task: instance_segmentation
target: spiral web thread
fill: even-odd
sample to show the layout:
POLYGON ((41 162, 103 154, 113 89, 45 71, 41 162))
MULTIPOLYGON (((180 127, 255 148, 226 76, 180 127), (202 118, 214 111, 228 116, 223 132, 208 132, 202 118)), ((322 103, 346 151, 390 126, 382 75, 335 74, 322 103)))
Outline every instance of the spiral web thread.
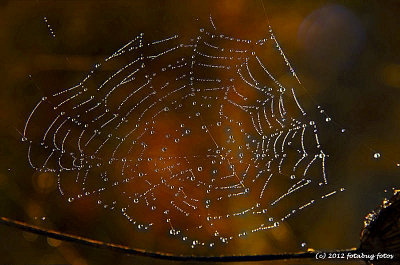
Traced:
POLYGON ((333 189, 328 183, 325 167, 327 157, 319 142, 317 124, 309 118, 296 96, 296 86, 301 84, 270 27, 266 38, 254 41, 219 34, 210 16, 210 28, 200 28, 192 38, 176 35, 155 41, 146 39, 146 35, 142 32, 92 68, 82 80, 74 86, 43 97, 35 106, 26 121, 22 140, 28 144, 28 161, 34 170, 57 174, 59 192, 70 203, 90 197, 106 209, 122 214, 138 230, 161 230, 187 243, 191 246, 212 246, 254 233, 279 228, 281 223, 343 189, 333 189))

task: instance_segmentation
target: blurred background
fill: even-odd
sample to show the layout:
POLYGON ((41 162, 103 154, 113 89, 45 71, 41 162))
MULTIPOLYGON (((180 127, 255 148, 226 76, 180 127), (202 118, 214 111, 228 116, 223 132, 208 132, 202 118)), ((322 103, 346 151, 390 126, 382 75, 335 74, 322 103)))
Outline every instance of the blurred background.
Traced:
MULTIPOLYGON (((177 31, 191 34, 197 30, 196 18, 207 23, 210 13, 219 32, 245 38, 262 38, 266 37, 268 21, 303 85, 298 95, 306 110, 324 125, 319 127, 322 144, 330 156, 327 166, 329 180, 346 191, 289 220, 280 232, 267 232, 251 242, 244 241, 220 249, 216 248, 200 253, 206 255, 279 253, 288 249, 304 251, 310 248, 324 250, 357 247, 364 216, 392 194, 392 188, 400 188, 400 142, 398 138, 400 130, 400 45, 399 24, 400 3, 396 1, 316 1, 219 0, 212 1, 1 1, 0 8, 1 64, 0 129, 0 215, 55 230, 145 249, 177 253, 196 254, 196 250, 191 250, 182 244, 153 233, 138 235, 126 220, 89 202, 70 205, 58 194, 55 175, 34 173, 27 161, 27 146, 21 143, 21 133, 28 115, 37 102, 52 89, 71 86, 78 80, 96 63, 105 58, 139 33, 145 32, 156 40, 177 31)), ((0 264, 172 264, 168 262, 136 257, 59 241, 0 226, 0 264)), ((273 264, 309 264, 317 261, 289 261, 273 264)), ((364 264, 358 261, 338 262, 348 264, 364 264)), ((337 264, 332 261, 324 264, 337 264)))

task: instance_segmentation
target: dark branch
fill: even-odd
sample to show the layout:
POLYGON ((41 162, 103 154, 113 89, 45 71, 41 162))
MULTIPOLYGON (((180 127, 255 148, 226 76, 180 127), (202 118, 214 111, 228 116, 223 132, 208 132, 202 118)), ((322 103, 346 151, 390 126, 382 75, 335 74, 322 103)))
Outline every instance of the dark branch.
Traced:
MULTIPOLYGON (((165 260, 182 261, 218 262, 235 262, 258 261, 266 261, 292 259, 315 258, 319 251, 311 251, 295 253, 276 254, 258 255, 226 256, 187 256, 175 255, 170 253, 156 252, 150 252, 142 249, 132 248, 126 246, 103 242, 87 238, 59 232, 42 228, 22 222, 3 217, 0 217, 0 223, 14 228, 36 234, 45 236, 56 239, 94 247, 116 251, 126 254, 141 256, 165 260)), ((332 253, 340 254, 341 253, 356 253, 357 249, 350 249, 346 250, 338 250, 327 252, 323 252, 327 254, 332 253)))

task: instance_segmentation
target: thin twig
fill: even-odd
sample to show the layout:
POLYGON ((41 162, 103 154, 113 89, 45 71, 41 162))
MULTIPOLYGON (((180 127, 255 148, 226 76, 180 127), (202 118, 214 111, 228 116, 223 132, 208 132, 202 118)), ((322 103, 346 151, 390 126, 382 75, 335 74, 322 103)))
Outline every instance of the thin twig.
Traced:
MULTIPOLYGON (((322 253, 319 251, 312 251, 293 253, 259 255, 224 256, 189 256, 175 255, 170 253, 156 252, 150 252, 142 249, 132 248, 126 246, 104 242, 65 233, 58 232, 53 230, 49 230, 23 222, 10 219, 4 217, 0 217, 0 223, 21 230, 40 235, 64 241, 66 241, 88 246, 116 251, 126 254, 173 261, 187 261, 210 262, 236 262, 259 261, 266 261, 279 260, 292 259, 315 258, 317 254, 322 253)), ((339 254, 356 253, 358 249, 349 249, 345 250, 339 250, 324 252, 326 255, 333 254, 339 254)))

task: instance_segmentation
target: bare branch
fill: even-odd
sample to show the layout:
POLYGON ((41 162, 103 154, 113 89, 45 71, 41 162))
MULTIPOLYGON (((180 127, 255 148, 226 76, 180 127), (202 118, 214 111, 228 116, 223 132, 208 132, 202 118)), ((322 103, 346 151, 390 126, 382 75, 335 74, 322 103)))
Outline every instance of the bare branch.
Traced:
MULTIPOLYGON (((266 261, 279 260, 292 259, 315 258, 320 251, 316 251, 314 250, 305 252, 276 254, 256 255, 221 256, 189 256, 175 255, 170 253, 158 252, 150 252, 143 249, 131 248, 126 246, 104 242, 78 236, 46 229, 23 222, 10 219, 4 217, 0 217, 0 223, 21 230, 40 235, 64 241, 66 241, 98 248, 106 249, 119 252, 126 254, 146 257, 158 259, 177 261, 187 261, 210 262, 237 262, 260 261, 266 261)), ((358 249, 347 249, 345 250, 336 250, 324 253, 328 254, 331 253, 339 254, 344 253, 356 253, 358 249)))

